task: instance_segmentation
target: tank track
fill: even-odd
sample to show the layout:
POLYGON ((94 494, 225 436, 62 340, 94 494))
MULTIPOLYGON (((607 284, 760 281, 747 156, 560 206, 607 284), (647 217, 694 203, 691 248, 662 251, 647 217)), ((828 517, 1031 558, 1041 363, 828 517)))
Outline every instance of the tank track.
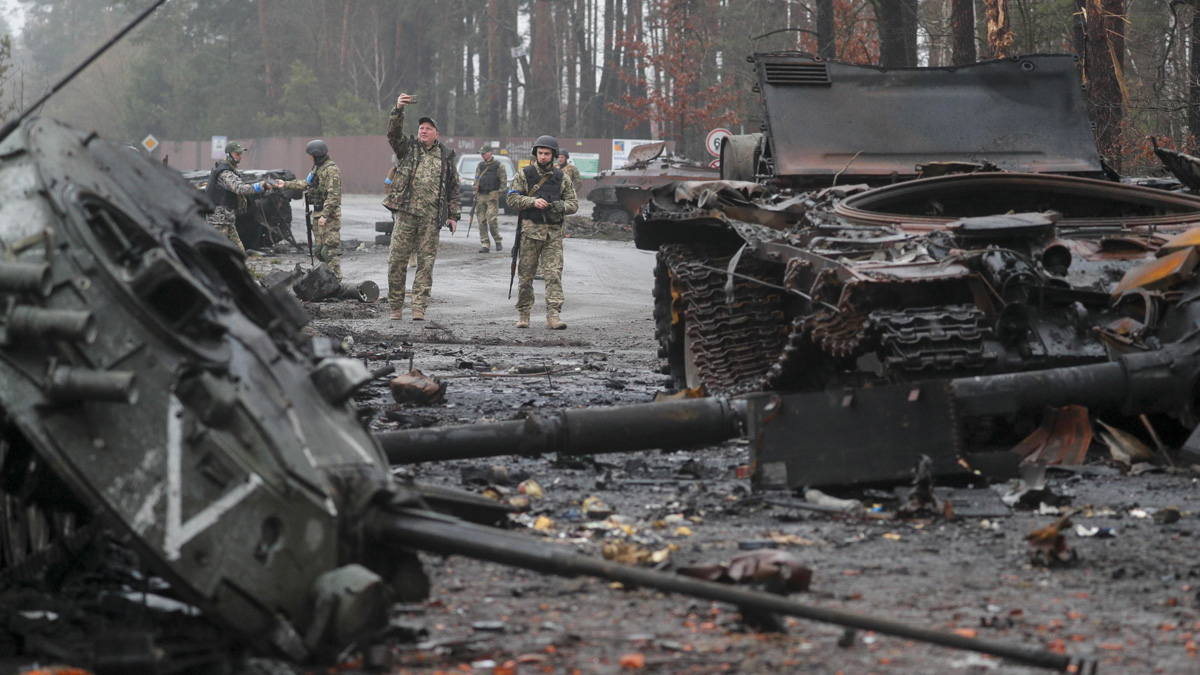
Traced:
POLYGON ((985 367, 996 356, 985 351, 985 341, 993 332, 983 312, 973 306, 947 306, 887 311, 875 311, 871 313, 869 322, 872 333, 878 336, 884 366, 891 372, 915 373, 975 370, 985 367))
MULTIPOLYGON (((682 333, 671 317, 671 311, 681 314, 701 385, 710 393, 734 394, 759 390, 767 386, 767 377, 786 344, 788 333, 779 290, 745 279, 734 278, 733 303, 726 302, 725 290, 726 274, 721 270, 728 265, 729 257, 713 257, 688 246, 664 246, 660 251, 656 287, 656 331, 660 344, 660 356, 668 360, 666 368, 678 385, 686 385, 678 376, 682 369, 679 361, 683 354, 682 333)), ((737 270, 739 274, 778 284, 767 263, 751 259, 742 261, 737 270)))
MULTIPOLYGON (((993 334, 983 312, 969 305, 888 310, 835 312, 823 309, 786 321, 781 291, 745 278, 735 278, 733 304, 727 303, 724 289, 730 256, 680 244, 661 247, 655 272, 655 323, 662 369, 679 389, 687 386, 686 362, 690 356, 700 383, 709 393, 730 394, 791 388, 806 390, 821 389, 852 367, 855 358, 877 352, 886 378, 905 380, 949 371, 968 372, 984 368, 996 357, 985 350, 985 341, 993 334)), ((740 261, 736 272, 777 286, 782 283, 769 263, 751 258, 740 261)))

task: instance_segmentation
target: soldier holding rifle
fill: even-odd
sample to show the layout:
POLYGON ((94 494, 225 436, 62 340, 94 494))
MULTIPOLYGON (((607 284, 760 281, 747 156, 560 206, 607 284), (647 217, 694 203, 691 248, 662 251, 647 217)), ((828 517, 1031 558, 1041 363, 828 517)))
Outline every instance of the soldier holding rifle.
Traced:
POLYGON ((306 225, 309 229, 310 253, 315 239, 316 247, 315 257, 326 264, 340 281, 342 277, 340 265, 341 254, 340 249, 341 208, 342 196, 340 168, 330 159, 328 145, 323 140, 313 140, 307 144, 305 152, 313 158, 313 167, 305 180, 296 180, 283 182, 285 188, 305 190, 306 216, 306 225))
POLYGON ((554 137, 545 135, 538 138, 532 150, 536 161, 517 173, 507 197, 507 205, 519 210, 517 242, 513 250, 516 271, 519 275, 517 310, 519 315, 517 328, 529 328, 530 314, 534 302, 533 279, 541 260, 545 279, 546 325, 548 329, 561 330, 568 326, 560 319, 560 311, 564 301, 561 280, 563 265, 563 224, 567 215, 574 214, 579 209, 575 187, 553 163, 558 153, 558 142, 554 137))

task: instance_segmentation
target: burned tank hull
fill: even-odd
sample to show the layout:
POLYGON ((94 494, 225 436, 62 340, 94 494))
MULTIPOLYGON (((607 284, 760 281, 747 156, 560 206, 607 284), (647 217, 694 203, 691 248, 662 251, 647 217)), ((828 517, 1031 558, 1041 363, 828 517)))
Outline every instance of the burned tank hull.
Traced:
POLYGON ((586 196, 594 205, 592 217, 595 222, 608 222, 620 225, 631 225, 634 216, 649 199, 648 189, 671 182, 685 180, 710 180, 719 178, 720 170, 690 161, 666 151, 665 141, 636 147, 630 153, 628 162, 622 167, 602 172, 595 178, 596 185, 586 196))
MULTIPOLYGON (((835 485, 904 479, 921 454, 933 454, 943 474, 962 469, 970 449, 1010 449, 1039 426, 1042 410, 1013 409, 985 414, 962 402, 951 383, 967 378, 1063 372, 1112 361, 1121 355, 1156 351, 1187 337, 1194 314, 1195 223, 1200 222, 1200 201, 1188 195, 1112 181, 1095 147, 1076 64, 1071 56, 1035 55, 947 68, 882 68, 825 61, 801 52, 753 54, 765 133, 724 139, 721 183, 682 183, 657 190, 635 221, 635 242, 643 249, 658 250, 654 315, 663 369, 677 386, 760 399, 752 418, 786 428, 773 442, 767 426, 756 429, 759 485, 835 485), (805 419, 773 409, 772 392, 793 392, 805 419)), ((1190 396, 1170 406, 1178 446, 1196 423, 1190 396)))
MULTIPOLYGON (((851 424, 832 424, 824 435, 808 424, 811 445, 844 444, 853 428, 876 429, 923 386, 929 411, 894 420, 897 429, 920 427, 910 445, 943 448, 947 471, 971 448, 1012 447, 1041 415, 1040 409, 1006 410, 1003 415, 958 415, 950 399, 937 405, 937 385, 963 378, 1061 370, 1108 362, 1123 354, 1153 352, 1187 338, 1200 309, 1195 275, 1200 199, 1186 195, 1078 177, 992 172, 911 181, 881 188, 833 188, 796 198, 758 197, 759 209, 747 205, 762 186, 732 183, 715 193, 703 184, 658 190, 636 224, 639 246, 660 250, 655 283, 655 319, 663 367, 678 387, 702 387, 710 393, 813 392, 807 408, 827 410, 826 420, 857 415, 851 424), (1003 213, 1004 205, 1023 213, 1003 213)), ((827 476, 805 475, 805 485, 901 479, 911 465, 908 457, 896 464, 880 461, 827 476)), ((1184 430, 1196 425, 1191 398, 1184 395, 1169 410, 1184 430)), ((898 439, 885 433, 863 446, 881 454, 898 439)))

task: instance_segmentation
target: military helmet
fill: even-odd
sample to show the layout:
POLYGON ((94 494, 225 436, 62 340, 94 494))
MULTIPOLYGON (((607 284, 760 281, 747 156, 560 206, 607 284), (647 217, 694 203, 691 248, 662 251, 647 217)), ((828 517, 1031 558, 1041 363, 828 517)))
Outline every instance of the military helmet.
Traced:
POLYGON ((226 154, 231 154, 237 152, 245 152, 244 147, 238 142, 230 142, 225 146, 226 154))
POLYGON ((309 142, 306 147, 306 154, 313 156, 321 156, 328 155, 329 150, 327 144, 322 140, 317 139, 309 142))
POLYGON ((484 154, 489 152, 493 152, 493 148, 490 143, 486 143, 480 148, 479 153, 484 154))
POLYGON ((554 157, 557 157, 559 150, 559 145, 557 140, 555 137, 548 135, 543 135, 538 138, 533 145, 531 152, 536 158, 536 151, 538 147, 545 147, 551 150, 554 157))
POLYGON ((562 158, 568 158, 569 160, 570 155, 569 151, 563 150, 559 152, 559 154, 562 158))

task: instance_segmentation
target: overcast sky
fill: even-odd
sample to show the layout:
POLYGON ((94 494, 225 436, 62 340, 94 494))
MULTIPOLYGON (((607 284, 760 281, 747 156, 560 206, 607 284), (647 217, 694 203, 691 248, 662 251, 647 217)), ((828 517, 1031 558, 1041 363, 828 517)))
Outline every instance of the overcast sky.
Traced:
POLYGON ((0 13, 14 32, 20 32, 24 22, 24 15, 23 8, 17 0, 0 0, 0 13))

